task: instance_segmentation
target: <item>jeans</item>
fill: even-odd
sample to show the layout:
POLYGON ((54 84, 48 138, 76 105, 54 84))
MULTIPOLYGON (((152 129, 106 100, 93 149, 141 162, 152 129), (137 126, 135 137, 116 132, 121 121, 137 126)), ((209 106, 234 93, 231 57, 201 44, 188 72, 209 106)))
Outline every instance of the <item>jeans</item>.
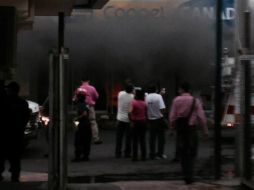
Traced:
POLYGON ((160 119, 153 120, 149 120, 149 131, 150 135, 149 142, 150 154, 150 158, 153 159, 156 157, 154 156, 161 156, 164 154, 165 138, 165 132, 166 128, 165 123, 163 119, 164 118, 160 118, 160 119), (157 144, 157 153, 156 150, 156 142, 157 144))
POLYGON ((116 140, 115 155, 116 157, 120 157, 122 154, 122 145, 124 137, 125 137, 125 148, 124 153, 126 157, 129 157, 131 154, 131 137, 130 124, 131 123, 127 122, 118 121, 117 125, 116 136, 116 140))

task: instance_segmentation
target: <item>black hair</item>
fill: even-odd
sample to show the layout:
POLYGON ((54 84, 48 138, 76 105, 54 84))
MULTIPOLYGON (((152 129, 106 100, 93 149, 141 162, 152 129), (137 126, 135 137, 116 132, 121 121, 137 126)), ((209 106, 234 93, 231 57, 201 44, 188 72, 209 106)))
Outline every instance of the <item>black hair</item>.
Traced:
POLYGON ((18 94, 20 90, 20 86, 17 82, 13 81, 9 83, 6 87, 12 94, 18 94))
POLYGON ((148 87, 148 93, 156 93, 157 89, 155 84, 150 84, 148 87))
POLYGON ((125 91, 128 93, 132 93, 134 88, 132 84, 127 84, 125 87, 125 91))
POLYGON ((139 89, 138 88, 135 92, 135 99, 138 100, 144 100, 145 96, 145 94, 143 90, 139 89))
POLYGON ((84 81, 89 81, 90 80, 88 75, 86 75, 82 77, 81 80, 84 81))
POLYGON ((183 82, 180 86, 180 88, 186 92, 190 92, 191 87, 189 83, 187 82, 183 82))
POLYGON ((77 96, 77 101, 80 102, 84 102, 86 98, 86 95, 84 94, 79 93, 75 96, 77 96))

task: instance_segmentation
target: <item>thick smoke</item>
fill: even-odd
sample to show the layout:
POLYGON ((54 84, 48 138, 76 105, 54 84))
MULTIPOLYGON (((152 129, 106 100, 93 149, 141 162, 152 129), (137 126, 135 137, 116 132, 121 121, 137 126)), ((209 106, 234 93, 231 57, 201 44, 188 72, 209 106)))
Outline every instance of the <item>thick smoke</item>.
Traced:
MULTIPOLYGON (((73 16, 66 19, 65 44, 70 50, 72 81, 73 88, 79 84, 80 78, 88 72, 92 81, 99 89, 102 93, 106 83, 122 83, 126 77, 130 77, 137 86, 142 86, 152 81, 167 88, 173 95, 176 81, 181 81, 186 80, 192 82, 195 88, 203 88, 213 84, 213 71, 215 31, 214 27, 211 22, 201 18, 198 20, 181 15, 178 11, 165 12, 164 9, 163 15, 158 18, 152 18, 148 16, 140 15, 135 15, 135 17, 126 16, 107 18, 100 16, 87 17, 86 15, 73 16)), ((35 19, 33 31, 23 31, 19 33, 18 48, 18 60, 19 68, 22 72, 22 77, 29 81, 34 93, 41 101, 47 94, 47 90, 48 80, 47 76, 48 70, 48 51, 52 48, 57 46, 57 17, 36 17, 35 19)))

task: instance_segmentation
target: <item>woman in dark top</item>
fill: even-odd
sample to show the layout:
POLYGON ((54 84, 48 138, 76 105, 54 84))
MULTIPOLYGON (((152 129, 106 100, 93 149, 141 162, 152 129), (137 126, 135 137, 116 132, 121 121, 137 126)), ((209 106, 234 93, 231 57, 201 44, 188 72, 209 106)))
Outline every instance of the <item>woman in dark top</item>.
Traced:
POLYGON ((90 150, 91 144, 91 128, 89 118, 89 109, 86 103, 85 102, 86 94, 84 93, 80 93, 78 94, 77 95, 77 117, 74 118, 74 121, 78 123, 75 135, 75 143, 74 141, 75 149, 75 157, 73 160, 74 162, 81 161, 88 161, 89 159, 90 150))

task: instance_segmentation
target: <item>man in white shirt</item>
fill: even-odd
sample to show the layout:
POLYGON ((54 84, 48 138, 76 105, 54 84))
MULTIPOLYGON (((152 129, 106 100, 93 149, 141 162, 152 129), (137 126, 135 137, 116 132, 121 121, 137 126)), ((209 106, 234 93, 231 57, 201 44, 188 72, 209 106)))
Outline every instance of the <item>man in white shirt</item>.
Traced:
POLYGON ((133 91, 133 86, 129 84, 127 84, 124 91, 119 92, 118 97, 118 102, 117 119, 118 123, 117 124, 116 139, 115 156, 116 158, 120 158, 122 155, 122 144, 124 136, 125 138, 125 145, 124 156, 126 157, 130 157, 131 155, 131 140, 130 125, 130 121, 128 115, 128 111, 130 103, 133 99, 134 98, 133 91))
POLYGON ((156 159, 154 158, 161 159, 165 159, 167 155, 164 155, 165 135, 165 131, 167 127, 165 122, 164 120, 163 113, 165 110, 165 105, 163 99, 161 95, 156 93, 157 90, 155 85, 150 85, 148 90, 148 94, 146 98, 147 110, 149 126, 149 131, 150 135, 149 140, 150 155, 150 159, 156 159), (158 149, 156 152, 156 141, 158 144, 158 149))

